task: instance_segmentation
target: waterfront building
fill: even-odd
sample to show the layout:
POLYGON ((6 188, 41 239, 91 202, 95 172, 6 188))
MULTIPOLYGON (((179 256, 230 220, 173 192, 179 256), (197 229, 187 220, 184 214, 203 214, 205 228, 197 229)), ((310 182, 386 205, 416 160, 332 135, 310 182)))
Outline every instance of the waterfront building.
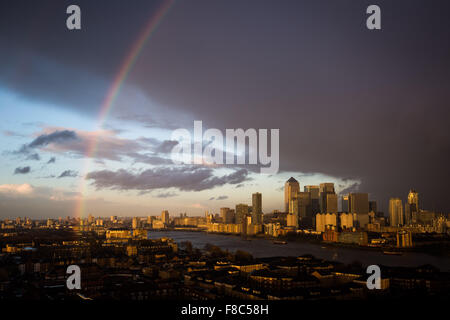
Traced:
POLYGON ((320 232, 324 232, 325 231, 327 226, 337 227, 337 217, 336 213, 323 213, 319 214, 316 214, 316 231, 320 232))
POLYGON ((412 235, 411 231, 401 230, 402 231, 398 231, 396 235, 397 243, 397 247, 412 247, 412 235))
POLYGON ((342 213, 339 215, 340 223, 340 227, 343 229, 351 229, 354 227, 353 220, 353 214, 349 213, 342 213))

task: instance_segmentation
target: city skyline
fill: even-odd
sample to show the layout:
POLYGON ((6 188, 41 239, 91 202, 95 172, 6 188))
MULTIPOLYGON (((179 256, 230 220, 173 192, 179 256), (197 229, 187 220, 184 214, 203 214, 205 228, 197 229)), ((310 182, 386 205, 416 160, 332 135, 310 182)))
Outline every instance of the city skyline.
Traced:
POLYGON ((449 70, 448 19, 438 19, 450 6, 445 0, 428 7, 423 1, 378 2, 383 10, 383 29, 376 33, 365 29, 366 3, 324 1, 288 2, 281 6, 274 2, 252 3, 198 1, 192 5, 180 0, 136 1, 132 7, 118 1, 78 2, 83 14, 81 30, 69 31, 66 27, 66 3, 44 0, 38 2, 20 1, 0 3, 0 118, 0 217, 87 217, 90 212, 95 216, 147 216, 165 211, 201 216, 206 210, 217 212, 223 207, 233 208, 240 202, 252 206, 251 194, 261 192, 263 213, 285 209, 283 184, 292 176, 299 181, 301 187, 333 182, 338 198, 347 193, 369 193, 369 199, 377 201, 378 210, 389 216, 389 198, 400 197, 405 204, 410 188, 418 191, 424 208, 449 213, 445 176, 449 176, 450 140, 447 127, 449 92, 448 88, 449 70), (263 175, 252 165, 207 166, 201 165, 173 165, 169 153, 175 143, 169 138, 176 128, 192 128, 193 120, 202 120, 205 128, 280 129, 280 172, 275 175, 263 175))

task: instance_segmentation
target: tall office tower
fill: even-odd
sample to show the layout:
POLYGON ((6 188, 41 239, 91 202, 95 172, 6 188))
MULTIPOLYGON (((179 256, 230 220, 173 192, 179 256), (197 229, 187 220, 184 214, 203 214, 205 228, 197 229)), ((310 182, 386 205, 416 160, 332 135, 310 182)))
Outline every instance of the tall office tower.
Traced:
POLYGON ((417 222, 417 215, 419 211, 419 195, 415 190, 411 189, 409 192, 408 196, 407 203, 405 203, 405 224, 408 225, 412 224, 417 222))
POLYGON ((321 183, 319 187, 319 196, 320 208, 320 212, 324 213, 329 212, 331 212, 327 210, 327 195, 330 194, 335 194, 334 183, 321 183))
POLYGON ((369 208, 368 193, 350 193, 349 196, 349 211, 350 213, 363 214, 368 214, 369 212, 369 208))
POLYGON ((308 218, 312 217, 311 204, 311 196, 310 192, 299 192, 297 198, 298 196, 298 203, 299 211, 298 211, 300 219, 308 218))
POLYGON ((220 209, 220 217, 223 223, 226 223, 227 214, 229 210, 229 208, 227 207, 223 207, 221 208, 220 209))
POLYGON ((169 224, 169 212, 167 210, 163 210, 161 214, 161 221, 165 224, 169 224))
POLYGON ((326 194, 326 213, 337 213, 338 211, 338 203, 337 196, 338 195, 334 194, 329 193, 331 194, 326 194))
POLYGON ((349 211, 349 195, 343 195, 341 198, 341 211, 344 212, 348 213, 349 211))
POLYGON ((295 197, 300 190, 300 186, 297 180, 292 177, 290 179, 286 181, 284 188, 284 194, 285 192, 284 198, 285 208, 285 212, 288 212, 289 210, 290 201, 295 197))
POLYGON ((311 185, 309 185, 304 187, 304 191, 310 193, 311 205, 311 209, 312 215, 316 215, 315 214, 320 212, 320 204, 319 197, 320 193, 319 190, 320 190, 319 186, 311 185))
POLYGON ((409 225, 413 224, 413 212, 411 208, 412 206, 414 207, 415 205, 412 205, 408 203, 405 203, 404 213, 405 221, 405 225, 409 225))
POLYGON ((298 214, 299 210, 299 206, 298 195, 297 195, 290 200, 289 205, 288 213, 295 214, 299 215, 298 214))
POLYGON ((133 217, 132 222, 132 229, 137 229, 139 227, 138 223, 138 219, 135 217, 133 217))
POLYGON ((247 204, 237 204, 236 206, 235 213, 236 211, 235 219, 235 223, 240 224, 241 224, 245 221, 244 220, 249 213, 249 208, 247 204))
POLYGON ((234 222, 234 211, 230 210, 230 208, 224 207, 222 208, 220 208, 220 215, 223 223, 228 224, 230 224, 234 222))
POLYGON ((411 212, 419 212, 419 193, 412 189, 409 191, 408 198, 408 202, 407 202, 410 206, 411 212))
POLYGON ((393 226, 400 226, 404 224, 403 211, 403 207, 402 200, 399 198, 391 198, 389 201, 389 205, 390 225, 393 226))
POLYGON ((253 194, 252 195, 252 223, 255 224, 261 224, 263 223, 262 214, 262 194, 258 192, 257 192, 253 194))
POLYGON ((375 201, 369 201, 369 212, 373 212, 377 213, 378 212, 377 209, 377 202, 375 201))
POLYGON ((287 222, 288 222, 287 226, 295 227, 297 228, 298 227, 299 211, 299 201, 298 197, 295 197, 290 200, 289 208, 289 212, 287 216, 287 222))

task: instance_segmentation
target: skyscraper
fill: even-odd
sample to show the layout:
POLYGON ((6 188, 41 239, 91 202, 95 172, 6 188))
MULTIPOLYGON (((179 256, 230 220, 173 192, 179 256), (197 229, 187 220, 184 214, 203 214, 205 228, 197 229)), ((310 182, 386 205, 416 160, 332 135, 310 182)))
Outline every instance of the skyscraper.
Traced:
POLYGON ((249 213, 249 208, 247 204, 237 204, 236 206, 235 213, 236 211, 235 219, 235 223, 240 224, 242 224, 246 218, 246 217, 249 213))
POLYGON ((408 225, 412 224, 417 222, 417 215, 419 211, 419 195, 415 190, 411 189, 408 195, 407 202, 405 205, 405 224, 408 225))
POLYGON ((369 208, 368 193, 350 193, 349 196, 349 211, 350 213, 363 214, 368 214, 369 212, 369 208))
POLYGON ((320 203, 319 198, 320 190, 319 186, 311 185, 309 185, 304 187, 304 191, 310 193, 311 209, 311 210, 312 215, 316 215, 315 214, 320 212, 320 203))
POLYGON ((135 217, 133 217, 132 222, 132 229, 137 229, 139 226, 139 222, 137 218, 135 217))
POLYGON ((226 224, 229 224, 234 222, 234 215, 232 211, 227 207, 222 207, 224 208, 220 208, 220 215, 222 219, 222 222, 226 224))
POLYGON ((390 225, 393 226, 400 226, 404 224, 403 207, 402 200, 399 198, 391 198, 389 201, 389 205, 390 225))
MULTIPOLYGON (((323 213, 330 212, 327 207, 327 201, 328 203, 327 195, 330 194, 335 194, 334 183, 321 183, 319 187, 319 193, 320 211, 323 213)), ((329 202, 334 206, 334 198, 330 196, 329 202)), ((336 211, 332 211, 337 213, 337 197, 336 199, 336 211)), ((335 209, 333 208, 329 208, 333 210, 335 209)))
POLYGON ((419 212, 419 193, 412 189, 409 191, 408 198, 408 202, 407 202, 410 206, 411 212, 419 212))
POLYGON ((349 195, 343 195, 341 198, 341 211, 343 212, 347 212, 348 214, 349 210, 349 195))
POLYGON ((298 195, 299 216, 302 220, 304 218, 308 218, 312 217, 311 204, 311 196, 310 192, 299 192, 298 195))
POLYGON ((297 180, 292 177, 290 179, 286 181, 284 189, 285 197, 284 195, 285 212, 289 212, 289 209, 290 201, 297 196, 297 194, 300 190, 300 186, 297 180))
POLYGON ((262 224, 263 221, 262 216, 262 194, 258 192, 257 192, 253 194, 252 195, 252 223, 255 224, 262 224))
POLYGON ((330 194, 326 194, 326 213, 337 213, 338 211, 338 204, 337 195, 333 193, 328 193, 330 194))
POLYGON ((167 224, 169 223, 169 212, 167 210, 163 210, 161 214, 161 219, 162 223, 167 224))

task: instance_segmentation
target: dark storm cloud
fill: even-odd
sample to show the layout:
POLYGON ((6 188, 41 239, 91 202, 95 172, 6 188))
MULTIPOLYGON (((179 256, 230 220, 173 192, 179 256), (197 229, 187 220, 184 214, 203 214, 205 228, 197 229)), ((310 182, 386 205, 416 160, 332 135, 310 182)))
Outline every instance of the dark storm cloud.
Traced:
POLYGON ((195 166, 184 166, 182 167, 158 167, 154 169, 148 169, 139 173, 135 174, 123 169, 116 171, 102 170, 89 173, 86 177, 87 180, 93 180, 92 185, 99 189, 132 190, 148 191, 153 189, 176 188, 182 191, 199 191, 209 189, 227 184, 237 184, 248 179, 248 172, 244 169, 237 170, 230 174, 221 176, 216 176, 213 169, 195 166))
POLYGON ((66 170, 62 172, 58 177, 58 178, 71 177, 76 177, 78 176, 78 172, 71 170, 66 170))
POLYGON ((24 167, 17 167, 14 172, 14 174, 28 174, 30 171, 30 167, 28 166, 24 167))
POLYGON ((160 6, 163 1, 136 1, 132 7, 122 1, 112 0, 95 2, 83 0, 77 1, 82 11, 82 29, 75 32, 68 31, 66 27, 66 8, 70 3, 63 1, 43 0, 36 2, 18 0, 13 3, 9 2, 0 2, 0 63, 2 70, 0 81, 4 86, 25 96, 63 106, 79 112, 96 114, 110 85, 110 79, 113 78, 136 38, 151 16, 160 6))
MULTIPOLYGON (((30 153, 32 149, 45 147, 50 144, 53 144, 52 152, 67 153, 78 156, 85 156, 87 146, 93 143, 97 144, 97 150, 95 156, 97 160, 106 160, 123 161, 124 157, 129 158, 136 163, 143 163, 153 165, 162 165, 173 164, 172 160, 167 158, 167 154, 177 142, 167 140, 163 141, 153 138, 125 139, 118 136, 116 131, 109 131, 99 135, 94 135, 88 132, 77 132, 70 130, 58 130, 48 134, 41 134, 31 142, 22 146, 18 151, 12 152, 15 154, 24 154, 29 155, 27 159, 38 160, 39 155, 30 153), (140 153, 143 151, 151 151, 146 153, 140 153)), ((54 163, 57 159, 53 157, 46 163, 54 163)))
MULTIPOLYGON (((74 131, 66 130, 59 131, 58 130, 48 134, 41 134, 31 142, 28 144, 24 144, 19 150, 14 152, 16 154, 28 154, 35 148, 39 148, 44 147, 52 143, 59 144, 72 140, 79 139, 74 131)), ((35 153, 34 154, 28 155, 26 159, 36 160, 40 160, 39 154, 35 153)))
POLYGON ((62 143, 68 140, 72 140, 77 139, 77 134, 73 131, 67 130, 63 130, 61 131, 55 131, 49 134, 43 134, 34 139, 31 143, 26 146, 29 148, 44 147, 51 143, 62 143))
MULTIPOLYGON (((205 126, 219 128, 280 128, 280 169, 286 171, 315 172, 361 180, 359 191, 365 192, 385 204, 390 196, 405 196, 411 186, 418 190, 425 206, 448 209, 445 177, 450 175, 450 140, 448 129, 450 90, 450 21, 447 16, 450 2, 442 0, 430 1, 422 0, 376 1, 382 10, 382 31, 369 31, 365 28, 366 8, 372 2, 344 0, 312 1, 225 1, 177 2, 148 43, 127 80, 167 108, 160 117, 169 117, 167 128, 178 127, 179 118, 168 116, 170 111, 189 114, 193 118, 203 120, 205 126)), ((68 33, 60 19, 67 3, 14 1, 15 7, 6 2, 0 4, 0 63, 2 84, 29 97, 35 97, 85 113, 96 113, 108 86, 122 61, 139 31, 159 2, 135 1, 133 6, 117 1, 79 1, 86 24, 80 32, 68 33), (95 81, 87 81, 93 73, 95 81), (130 19, 123 19, 124 12, 130 19)), ((117 109, 137 121, 147 122, 151 128, 165 122, 152 116, 144 106, 136 116, 131 116, 127 105, 118 103, 117 109)), ((160 159, 144 159, 152 163, 160 159)))

